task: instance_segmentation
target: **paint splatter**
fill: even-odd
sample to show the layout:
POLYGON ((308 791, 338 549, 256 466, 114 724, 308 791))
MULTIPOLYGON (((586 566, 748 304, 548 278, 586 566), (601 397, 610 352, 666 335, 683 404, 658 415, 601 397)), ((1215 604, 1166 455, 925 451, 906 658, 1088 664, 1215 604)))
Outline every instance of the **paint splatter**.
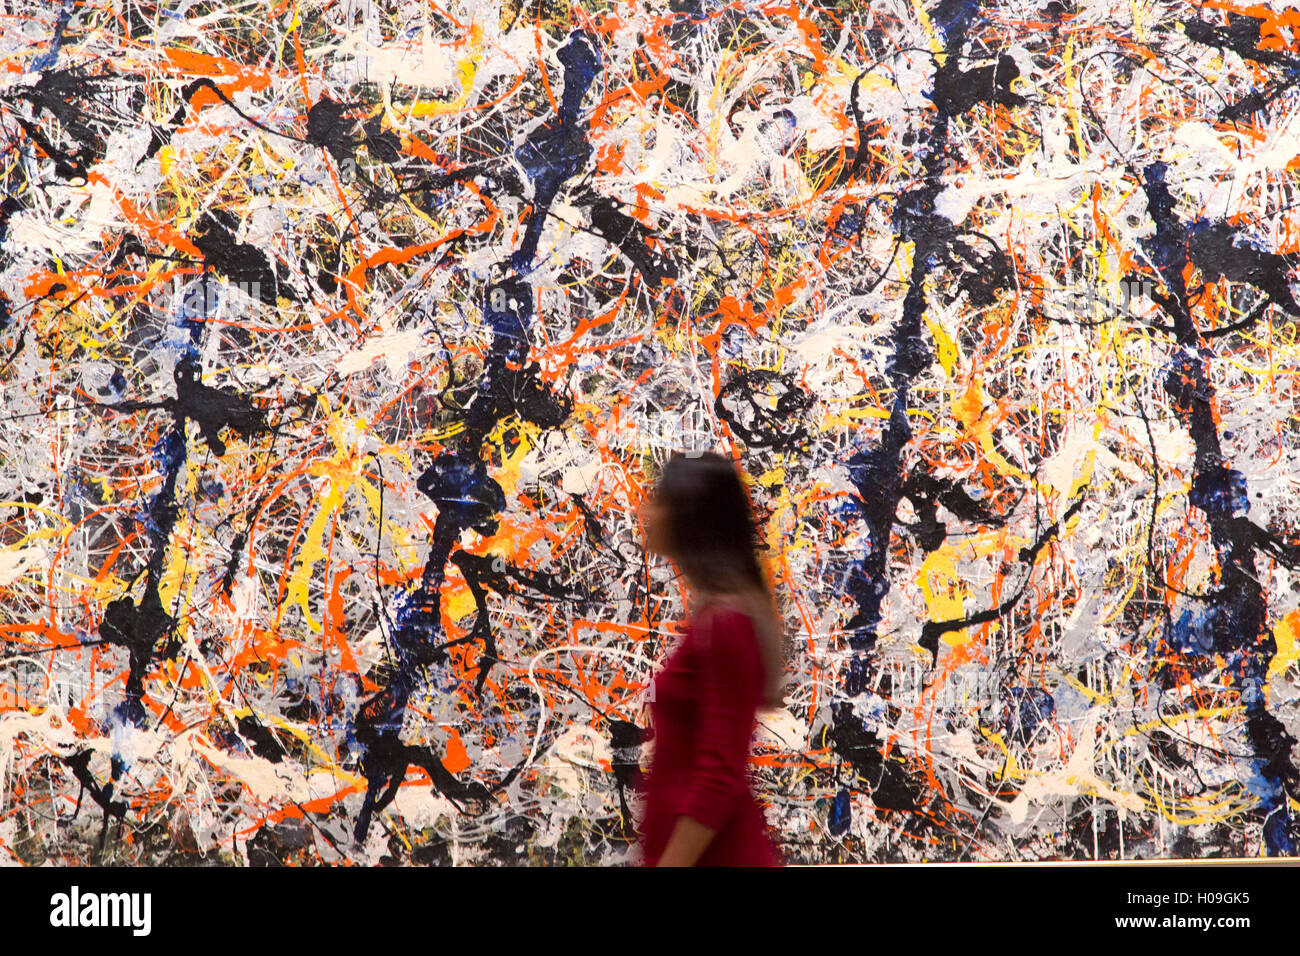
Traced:
POLYGON ((791 637, 785 707, 760 716, 752 776, 787 860, 808 862, 1289 856, 1300 849, 1300 513, 1295 508, 1298 236, 1290 184, 1300 163, 1300 13, 1279 3, 1113 4, 893 0, 874 4, 275 2, 229 7, 127 0, 118 9, 19 0, 0 27, 0 399, 0 852, 15 862, 276 864, 632 863, 642 769, 653 753, 643 696, 685 610, 681 582, 642 554, 635 510, 672 449, 720 448, 745 467, 791 637))

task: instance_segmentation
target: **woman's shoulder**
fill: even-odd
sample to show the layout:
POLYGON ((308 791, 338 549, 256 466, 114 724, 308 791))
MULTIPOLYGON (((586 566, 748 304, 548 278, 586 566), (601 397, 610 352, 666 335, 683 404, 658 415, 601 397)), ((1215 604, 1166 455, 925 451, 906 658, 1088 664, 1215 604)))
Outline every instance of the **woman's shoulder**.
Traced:
POLYGON ((741 599, 724 595, 710 598, 696 613, 692 622, 693 635, 701 641, 718 640, 728 644, 751 641, 756 632, 755 622, 750 611, 746 609, 741 599))

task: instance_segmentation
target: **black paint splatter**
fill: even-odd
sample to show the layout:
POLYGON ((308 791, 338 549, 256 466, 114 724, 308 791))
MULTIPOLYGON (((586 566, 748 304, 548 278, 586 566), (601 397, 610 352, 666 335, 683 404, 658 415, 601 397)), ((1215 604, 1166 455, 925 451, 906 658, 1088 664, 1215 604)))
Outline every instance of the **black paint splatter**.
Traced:
MULTIPOLYGON (((1256 285, 1284 308, 1295 303, 1273 277, 1280 257, 1236 245, 1226 227, 1211 225, 1189 228, 1177 217, 1175 201, 1165 181, 1166 166, 1157 162, 1143 170, 1143 186, 1156 231, 1144 243, 1171 293, 1156 299, 1171 317, 1180 349, 1165 370, 1163 385, 1173 410, 1194 442, 1195 454, 1190 503, 1206 516, 1219 566, 1219 585, 1200 598, 1204 606, 1198 613, 1184 615, 1171 625, 1164 643, 1177 652, 1188 653, 1207 646, 1226 658, 1225 675, 1235 674, 1247 717, 1247 733, 1254 749, 1255 792, 1263 809, 1265 845, 1270 855, 1291 855, 1300 847, 1300 824, 1290 810, 1288 800, 1298 798, 1297 774, 1289 756, 1296 742, 1267 710, 1262 690, 1276 646, 1267 626, 1266 600, 1255 564, 1256 547, 1275 538, 1243 518, 1250 506, 1246 478, 1225 461, 1213 409, 1215 393, 1205 367, 1209 356, 1188 306, 1191 296, 1182 275, 1196 248, 1204 261, 1214 252, 1223 257, 1212 268, 1256 285)), ((1293 553, 1289 546, 1274 546, 1269 552, 1293 553)))
POLYGON ((190 239, 203 255, 208 266, 234 283, 240 284, 250 295, 254 295, 266 305, 276 307, 281 296, 295 302, 300 300, 288 279, 288 269, 270 258, 255 246, 237 241, 234 235, 239 225, 234 217, 224 210, 214 210, 204 213, 197 223, 190 239))
MULTIPOLYGON (((510 259, 510 272, 484 294, 483 312, 493 336, 477 390, 460 418, 464 426, 455 449, 440 455, 420 477, 417 487, 440 507, 420 586, 401 609, 392 636, 397 668, 390 684, 364 703, 354 720, 354 734, 364 751, 361 764, 368 786, 353 834, 358 843, 364 839, 373 815, 392 802, 409 766, 423 767, 438 790, 453 800, 486 800, 492 791, 480 782, 465 783, 448 772, 431 749, 407 745, 399 739, 403 716, 410 698, 422 681, 421 669, 440 660, 452 643, 484 641, 476 683, 480 691, 495 658, 495 641, 486 618, 486 588, 513 589, 519 586, 549 600, 578 594, 550 576, 495 566, 493 561, 454 550, 462 532, 471 528, 486 536, 495 533, 498 513, 505 508, 505 495, 481 458, 483 441, 500 420, 512 415, 545 428, 560 426, 571 412, 571 400, 554 393, 540 381, 537 365, 528 363, 533 291, 526 279, 547 212, 564 183, 581 172, 592 152, 578 109, 601 64, 591 37, 576 31, 557 54, 564 67, 564 89, 559 116, 540 127, 516 153, 533 186, 533 211, 520 246, 510 259), (479 612, 472 633, 457 642, 442 642, 440 590, 449 560, 461 568, 471 586, 479 612)), ((333 135, 335 112, 322 113, 317 129, 322 138, 333 135)), ((523 768, 520 763, 495 788, 504 787, 523 768)), ((447 185, 470 177, 464 172, 444 178, 447 185)), ((419 188, 435 189, 433 177, 419 188)))

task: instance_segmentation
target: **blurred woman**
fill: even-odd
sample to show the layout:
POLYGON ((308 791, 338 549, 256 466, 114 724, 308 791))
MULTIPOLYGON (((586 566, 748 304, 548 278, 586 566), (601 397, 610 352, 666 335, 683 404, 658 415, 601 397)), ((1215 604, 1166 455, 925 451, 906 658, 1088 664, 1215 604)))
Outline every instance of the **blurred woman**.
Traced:
POLYGON ((670 458, 652 497, 641 508, 646 550, 671 559, 687 581, 693 607, 681 641, 654 681, 651 702, 655 747, 648 779, 642 835, 645 865, 779 866, 779 854, 767 830, 762 810, 749 788, 747 764, 756 715, 759 708, 780 706, 783 657, 781 628, 770 590, 756 558, 754 521, 739 473, 730 461, 714 453, 691 453, 670 458))

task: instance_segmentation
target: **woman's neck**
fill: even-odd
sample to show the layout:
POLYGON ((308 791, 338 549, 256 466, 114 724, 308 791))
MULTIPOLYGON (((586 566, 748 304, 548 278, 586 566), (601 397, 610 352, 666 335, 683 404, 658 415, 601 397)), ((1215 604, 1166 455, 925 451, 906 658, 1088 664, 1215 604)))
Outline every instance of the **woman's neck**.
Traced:
POLYGON ((691 587, 692 595, 691 607, 693 612, 697 613, 711 606, 721 606, 743 610, 747 608, 756 595, 749 589, 721 590, 707 589, 691 587))

